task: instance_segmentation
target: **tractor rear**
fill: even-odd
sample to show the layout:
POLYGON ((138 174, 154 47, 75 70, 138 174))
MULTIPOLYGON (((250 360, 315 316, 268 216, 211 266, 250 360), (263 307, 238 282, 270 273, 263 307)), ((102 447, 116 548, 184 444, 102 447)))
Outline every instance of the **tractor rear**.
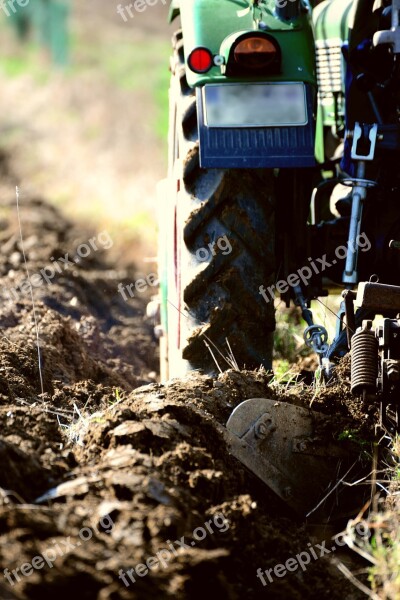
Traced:
POLYGON ((180 16, 182 28, 174 35, 171 67, 169 161, 168 178, 160 186, 161 362, 162 377, 178 376, 195 369, 211 372, 227 368, 232 361, 240 367, 271 369, 275 319, 274 302, 265 300, 259 289, 275 285, 277 270, 285 268, 284 264, 277 266, 277 245, 290 248, 290 255, 294 257, 304 246, 305 232, 315 167, 314 147, 317 92, 311 7, 305 2, 266 2, 189 0, 172 2, 170 19, 180 16))
MULTIPOLYGON (((363 77, 349 90, 354 40, 376 24, 371 2, 360 0, 355 4, 355 18, 348 45, 352 0, 328 0, 313 10, 306 0, 172 0, 170 20, 180 17, 182 28, 174 35, 171 65, 169 159, 168 177, 159 185, 160 234, 159 269, 161 290, 160 317, 161 378, 165 379, 196 370, 212 373, 230 368, 271 368, 275 318, 274 297, 277 292, 288 306, 294 300, 306 322, 305 341, 318 354, 323 374, 329 379, 335 359, 352 350, 352 388, 355 394, 381 404, 381 424, 392 432, 400 429, 399 391, 400 355, 397 346, 397 296, 388 299, 393 290, 381 290, 388 307, 383 324, 374 329, 370 317, 379 314, 379 301, 365 307, 375 289, 360 297, 353 292, 359 281, 368 280, 373 272, 393 285, 399 285, 396 257, 386 255, 386 237, 398 237, 399 211, 395 202, 383 199, 384 217, 374 203, 367 204, 363 221, 361 207, 382 172, 390 189, 397 182, 372 151, 379 127, 368 116, 375 111, 374 95, 363 77), (345 290, 335 341, 330 347, 326 328, 314 323, 310 301, 340 288, 345 290), (360 253, 362 235, 375 256, 360 253), (338 183, 342 191, 334 207, 332 200, 338 183), (345 255, 338 257, 337 248, 345 248, 345 255), (365 174, 366 161, 371 172, 368 178, 365 174), (355 313, 353 303, 362 302, 355 313)), ((252 398, 236 407, 223 433, 232 453, 303 517, 318 508, 320 516, 330 516, 333 507, 322 500, 359 460, 359 452, 323 435, 328 418, 306 408, 263 398, 252 398)), ((391 152, 389 166, 397 150, 397 125, 381 129, 381 145, 391 152)), ((346 506, 354 509, 359 501, 351 487, 346 506)))

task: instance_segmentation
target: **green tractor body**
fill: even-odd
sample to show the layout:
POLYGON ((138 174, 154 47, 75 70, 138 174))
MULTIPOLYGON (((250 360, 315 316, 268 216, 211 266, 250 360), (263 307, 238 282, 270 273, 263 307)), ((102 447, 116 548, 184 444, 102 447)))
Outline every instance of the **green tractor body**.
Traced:
POLYGON ((231 335, 231 351, 240 366, 271 368, 273 331, 275 327, 274 305, 262 290, 277 281, 275 273, 282 279, 294 270, 298 261, 307 260, 306 239, 311 194, 318 172, 318 163, 324 163, 327 131, 339 132, 343 129, 344 81, 341 46, 345 38, 351 0, 331 0, 312 10, 307 0, 173 0, 170 10, 170 21, 180 18, 181 28, 173 38, 172 76, 170 98, 169 176, 160 186, 160 248, 159 269, 161 292, 161 371, 164 378, 195 369, 212 370, 215 360, 205 348, 206 335, 219 349, 231 335), (233 248, 231 254, 217 250, 224 242, 233 248))
POLYGON ((315 50, 318 84, 318 109, 316 151, 317 160, 322 163, 326 157, 324 131, 330 129, 335 137, 342 135, 345 127, 345 61, 342 51, 343 45, 348 39, 349 24, 354 0, 325 0, 313 9, 313 19, 315 31, 315 50))
MULTIPOLYGON (((341 48, 346 41, 353 0, 327 0, 312 10, 307 0, 173 0, 170 11, 170 21, 180 18, 181 28, 173 38, 172 77, 170 95, 169 175, 160 188, 160 253, 162 374, 166 377, 194 369, 212 370, 213 360, 204 349, 205 335, 220 349, 230 334, 233 338, 232 353, 241 366, 271 368, 273 331, 275 326, 273 292, 266 293, 278 279, 283 280, 306 262, 310 252, 309 231, 310 201, 313 189, 321 177, 321 167, 343 141, 345 114, 345 66, 341 48), (217 250, 220 238, 229 241, 233 251, 229 256, 217 250)), ((308 290, 308 298, 316 297, 322 289, 322 278, 314 291, 308 290)), ((282 298, 290 303, 290 293, 282 298)))
POLYGON ((280 13, 274 1, 264 2, 252 9, 246 1, 187 0, 174 3, 171 17, 181 16, 187 84, 196 89, 199 118, 200 157, 201 166, 207 168, 279 168, 284 164, 288 167, 309 167, 315 164, 314 152, 316 85, 311 9, 308 4, 298 4, 298 13, 292 18, 288 18, 288 13, 280 13), (237 60, 237 47, 247 39, 257 40, 260 44, 264 42, 275 48, 276 56, 268 65, 269 56, 265 55, 265 68, 259 68, 243 55, 242 64, 237 60), (191 63, 194 56, 202 50, 212 63, 203 69, 193 69, 191 63))
MULTIPOLYGON (((307 82, 316 88, 315 65, 313 46, 313 34, 311 20, 311 11, 309 7, 301 13, 297 19, 290 21, 278 18, 275 12, 276 3, 272 0, 262 6, 259 17, 266 26, 262 30, 258 27, 251 10, 244 16, 239 13, 249 5, 246 1, 235 2, 228 0, 185 0, 180 3, 180 12, 184 41, 185 56, 189 56, 196 47, 209 48, 213 55, 222 55, 227 63, 232 46, 240 35, 253 32, 263 33, 276 39, 282 51, 282 66, 279 73, 252 75, 248 72, 242 77, 229 77, 229 81, 249 82, 249 80, 258 81, 298 81, 307 82)), ((189 85, 195 87, 212 83, 228 83, 227 77, 223 74, 220 66, 215 66, 206 74, 196 74, 189 69, 187 75, 189 85)))

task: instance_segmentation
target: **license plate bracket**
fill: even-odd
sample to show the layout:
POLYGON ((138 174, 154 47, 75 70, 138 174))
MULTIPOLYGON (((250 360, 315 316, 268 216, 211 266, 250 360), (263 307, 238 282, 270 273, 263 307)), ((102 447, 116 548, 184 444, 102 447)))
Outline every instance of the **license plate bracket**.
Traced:
POLYGON ((208 168, 291 168, 314 167, 316 163, 315 158, 315 122, 313 116, 315 89, 310 84, 303 84, 304 88, 305 101, 307 120, 306 124, 283 124, 270 126, 263 124, 258 124, 237 126, 227 125, 218 127, 209 125, 210 121, 206 113, 204 88, 200 87, 196 89, 197 101, 199 141, 200 147, 200 167, 208 168))

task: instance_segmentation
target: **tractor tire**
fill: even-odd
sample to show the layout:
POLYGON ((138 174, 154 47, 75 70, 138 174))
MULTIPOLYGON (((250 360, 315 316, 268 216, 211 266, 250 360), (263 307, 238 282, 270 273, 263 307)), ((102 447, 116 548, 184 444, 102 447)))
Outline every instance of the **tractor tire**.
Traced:
POLYGON ((160 253, 167 281, 163 328, 168 340, 161 343, 161 377, 178 377, 192 370, 212 373, 234 367, 252 369, 262 366, 269 371, 272 367, 273 334, 275 327, 275 312, 273 298, 268 302, 260 295, 259 286, 268 287, 274 283, 275 259, 274 216, 274 173, 266 170, 204 169, 200 168, 196 100, 194 91, 188 85, 186 79, 182 37, 180 31, 175 35, 170 100, 169 174, 164 195, 165 206, 160 227, 163 232, 160 253))

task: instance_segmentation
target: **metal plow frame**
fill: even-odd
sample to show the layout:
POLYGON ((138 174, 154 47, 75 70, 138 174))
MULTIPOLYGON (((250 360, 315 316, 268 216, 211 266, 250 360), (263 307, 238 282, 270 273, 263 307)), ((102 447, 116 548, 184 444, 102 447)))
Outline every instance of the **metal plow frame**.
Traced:
POLYGON ((330 441, 323 433, 331 419, 327 416, 293 404, 262 398, 253 398, 243 402, 234 410, 227 423, 224 436, 230 452, 234 456, 259 478, 274 492, 302 517, 312 514, 319 519, 327 519, 336 516, 349 514, 360 506, 362 491, 362 487, 351 487, 351 483, 360 477, 361 463, 359 449, 345 442, 330 441))

